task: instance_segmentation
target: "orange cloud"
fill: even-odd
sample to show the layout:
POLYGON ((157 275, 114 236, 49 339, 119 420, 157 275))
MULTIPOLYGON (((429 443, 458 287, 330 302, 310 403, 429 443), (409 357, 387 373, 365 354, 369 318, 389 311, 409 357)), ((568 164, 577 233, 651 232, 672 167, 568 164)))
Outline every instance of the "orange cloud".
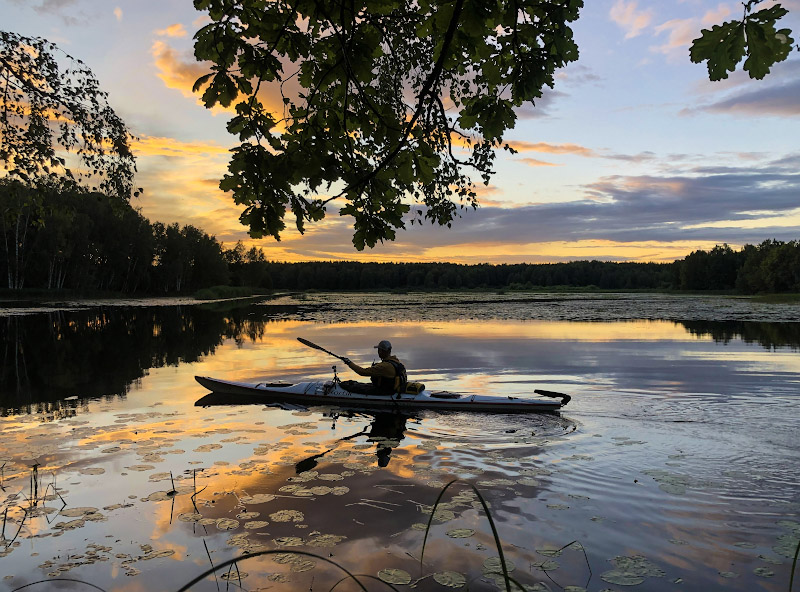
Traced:
POLYGON ((530 166, 538 167, 545 166, 562 166, 556 164, 532 158, 521 158, 520 161, 530 166))
POLYGON ((700 26, 696 19, 673 19, 660 25, 655 28, 657 34, 668 32, 668 38, 666 43, 659 46, 650 47, 651 51, 671 56, 680 56, 681 59, 685 58, 684 51, 690 44, 695 37, 699 36, 700 30, 700 26))
POLYGON ((190 154, 199 155, 208 155, 229 154, 229 148, 214 143, 194 142, 182 142, 173 138, 164 137, 148 136, 144 135, 137 138, 133 141, 131 147, 137 156, 186 156, 190 154))
POLYGON ((175 24, 171 25, 164 29, 156 31, 156 34, 161 36, 176 37, 187 37, 187 32, 184 27, 180 22, 175 24))
MULTIPOLYGON (((157 40, 153 44, 151 50, 158 72, 158 76, 168 88, 173 88, 180 91, 184 96, 195 98, 200 103, 200 92, 194 93, 192 89, 197 79, 211 72, 210 65, 206 63, 198 63, 190 53, 179 52, 163 41, 157 40)), ((281 118, 285 108, 283 101, 283 95, 295 101, 300 93, 300 87, 296 76, 287 79, 282 86, 278 83, 261 83, 257 97, 268 111, 276 115, 277 119, 281 118)), ((225 108, 218 105, 211 111, 215 113, 221 111, 234 112, 234 105, 225 108)), ((291 71, 292 65, 286 61, 284 65, 284 71, 291 71)), ((279 124, 278 129, 282 129, 283 125, 279 124)))
POLYGON ((162 41, 157 40, 152 44, 151 53, 155 59, 155 64, 159 72, 158 75, 167 87, 179 90, 186 97, 195 97, 192 88, 198 78, 209 73, 210 69, 207 65, 191 60, 186 60, 174 49, 162 41))
POLYGON ((591 149, 575 144, 568 143, 564 144, 552 144, 543 142, 535 143, 520 141, 509 141, 508 144, 518 152, 537 152, 553 154, 573 154, 586 157, 597 157, 598 155, 591 149))
POLYGON ((612 7, 609 14, 610 18, 622 28, 626 31, 625 39, 638 36, 652 21, 652 11, 648 10, 638 10, 637 2, 633 1, 617 0, 612 7))

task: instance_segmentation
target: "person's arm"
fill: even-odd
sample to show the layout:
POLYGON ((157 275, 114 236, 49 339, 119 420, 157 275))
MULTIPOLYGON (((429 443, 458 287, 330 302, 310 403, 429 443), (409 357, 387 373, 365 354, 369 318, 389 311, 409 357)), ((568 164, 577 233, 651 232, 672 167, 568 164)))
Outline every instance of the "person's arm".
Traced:
POLYGON ((352 370, 361 376, 366 376, 370 377, 375 376, 382 376, 392 378, 395 376, 394 368, 389 362, 381 362, 370 367, 364 368, 354 363, 348 358, 344 358, 344 361, 348 366, 352 370))

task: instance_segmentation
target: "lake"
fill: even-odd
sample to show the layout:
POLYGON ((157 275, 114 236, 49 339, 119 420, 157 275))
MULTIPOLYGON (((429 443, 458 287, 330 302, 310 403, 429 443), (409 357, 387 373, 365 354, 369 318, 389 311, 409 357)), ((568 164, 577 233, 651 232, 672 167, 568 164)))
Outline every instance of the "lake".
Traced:
POLYGON ((0 305, 2 372, 0 376, 0 590, 35 589, 177 590, 214 566, 223 566, 194 585, 193 590, 358 590, 358 581, 370 590, 411 590, 505 590, 493 524, 511 577, 527 590, 786 591, 800 531, 800 307, 735 298, 641 294, 310 294, 196 305, 188 301, 106 301, 0 305), (335 363, 342 379, 357 378, 339 360, 297 342, 300 336, 366 366, 376 358, 373 344, 388 338, 413 379, 434 389, 529 396, 535 387, 571 394, 572 400, 559 414, 505 415, 424 412, 413 416, 372 415, 332 409, 284 409, 211 397, 193 378, 202 375, 249 382, 332 378, 335 363), (264 555, 228 563, 246 552, 264 555))

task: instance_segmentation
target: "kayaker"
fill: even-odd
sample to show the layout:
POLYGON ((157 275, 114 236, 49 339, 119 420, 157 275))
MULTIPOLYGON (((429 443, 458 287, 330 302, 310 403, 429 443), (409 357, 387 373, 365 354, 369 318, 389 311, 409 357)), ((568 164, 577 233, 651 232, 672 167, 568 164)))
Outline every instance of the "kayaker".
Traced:
POLYGON ((348 367, 361 376, 368 376, 371 380, 371 386, 351 381, 346 381, 341 384, 350 391, 366 394, 377 394, 391 396, 395 394, 404 392, 407 384, 407 375, 405 367, 399 359, 392 354, 392 344, 387 340, 382 340, 374 347, 378 352, 381 361, 367 368, 361 367, 353 362, 348 358, 341 358, 348 367))

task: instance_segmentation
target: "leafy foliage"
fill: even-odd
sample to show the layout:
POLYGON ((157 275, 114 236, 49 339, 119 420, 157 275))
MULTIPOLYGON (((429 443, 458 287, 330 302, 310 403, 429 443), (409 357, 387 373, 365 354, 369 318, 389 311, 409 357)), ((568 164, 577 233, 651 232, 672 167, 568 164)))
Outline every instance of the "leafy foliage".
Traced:
POLYGON ((212 64, 212 72, 196 82, 206 106, 234 107, 236 113, 227 129, 240 139, 220 188, 232 192, 235 203, 245 206, 241 219, 254 238, 269 235, 279 240, 287 208, 293 212, 298 230, 325 217, 325 205, 342 197, 339 214, 354 217, 353 243, 358 250, 395 237, 395 229, 406 227, 402 217, 413 209, 412 224, 426 220, 448 226, 462 208, 478 206, 470 171, 489 183, 496 149, 503 146, 503 134, 516 123, 515 108, 541 97, 544 86, 553 86, 555 69, 577 59, 579 53, 568 24, 576 19, 583 0, 382 0, 351 2, 232 0, 194 0, 197 10, 207 11, 212 21, 195 34, 195 56, 212 64), (276 106, 267 105, 267 89, 282 98, 276 106))
POLYGON ((129 147, 129 135, 124 123, 112 109, 91 70, 80 61, 66 54, 61 57, 69 63, 63 70, 56 56, 58 47, 42 38, 32 38, 0 30, 0 159, 9 175, 30 184, 45 179, 75 184, 81 181, 88 182, 92 189, 126 198, 130 197, 135 169, 135 161, 129 147))
POLYGON ((715 81, 726 79, 729 73, 734 71, 743 58, 747 57, 743 67, 753 79, 763 79, 775 63, 785 60, 791 51, 793 42, 790 29, 776 29, 776 22, 789 12, 779 4, 755 12, 751 10, 763 0, 749 0, 744 5, 745 13, 742 21, 730 21, 701 32, 701 38, 695 39, 690 49, 690 60, 695 63, 706 61, 710 80, 715 81))

